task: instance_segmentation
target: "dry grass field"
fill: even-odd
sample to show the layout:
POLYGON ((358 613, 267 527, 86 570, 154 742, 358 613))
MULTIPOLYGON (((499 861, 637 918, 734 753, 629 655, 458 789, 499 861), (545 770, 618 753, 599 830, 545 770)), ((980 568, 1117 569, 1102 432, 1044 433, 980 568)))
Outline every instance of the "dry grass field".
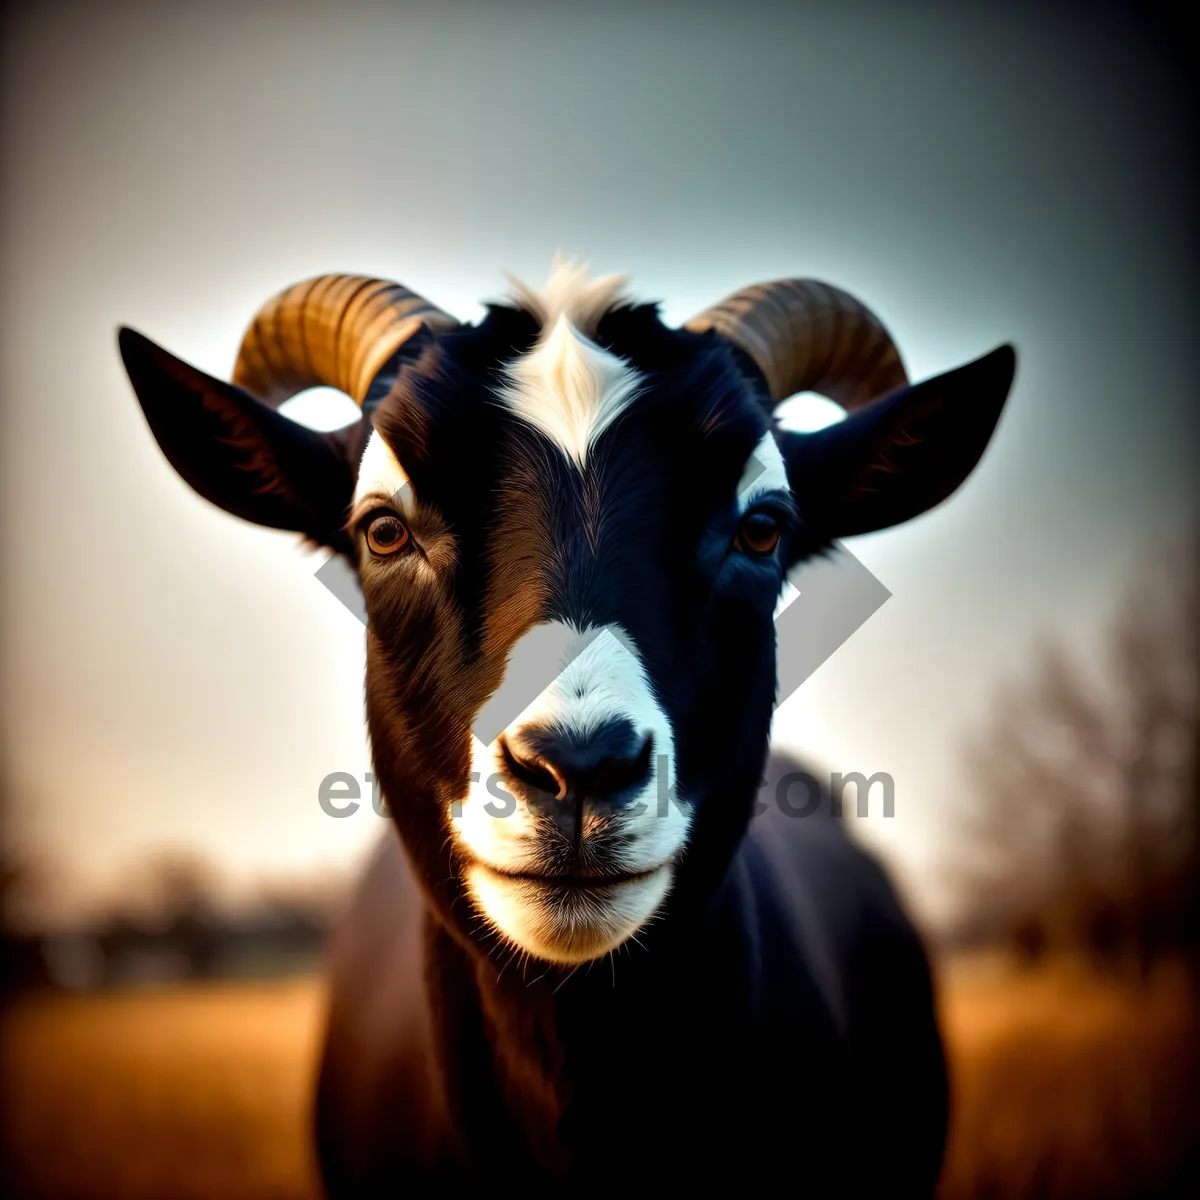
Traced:
POLYGON ((15 1007, 4 1022, 0 1081, 5 1159, 11 1176, 8 1195, 109 1200, 127 1197, 289 1200, 321 1196, 309 1147, 306 1106, 323 998, 317 981, 277 984, 221 985, 166 992, 30 1000, 15 1007))
POLYGON ((943 972, 942 1019, 950 1061, 954 1105, 949 1150, 943 1178, 942 1200, 1015 1198, 1200 1197, 1200 1013, 1181 973, 1164 970, 1142 991, 1096 979, 1081 968, 1067 963, 1024 975, 990 965, 962 964, 943 972))
MULTIPOLYGON (((4 1023, 0 1082, 5 1160, 11 1173, 5 1195, 115 1199, 121 1197, 307 1198, 320 1196, 306 1137, 306 1102, 323 999, 319 983, 302 981, 281 984, 226 985, 169 992, 27 1000, 12 1008, 4 1023)), ((943 1198, 1200 1196, 1200 1061, 1195 1020, 1179 980, 1165 975, 1143 994, 1099 982, 1065 966, 1024 976, 984 966, 955 964, 942 971, 942 1008, 952 1065, 956 1107, 943 1198)))

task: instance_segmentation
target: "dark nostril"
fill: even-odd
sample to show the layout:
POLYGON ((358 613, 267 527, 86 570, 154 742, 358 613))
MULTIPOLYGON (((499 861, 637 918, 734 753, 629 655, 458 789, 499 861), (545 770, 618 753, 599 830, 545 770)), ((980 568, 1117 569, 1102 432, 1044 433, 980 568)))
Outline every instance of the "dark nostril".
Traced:
POLYGON ((650 775, 654 744, 652 736, 639 736, 627 720, 615 720, 581 734, 554 728, 522 729, 520 737, 521 749, 518 753, 506 742, 504 748, 506 769, 515 779, 562 800, 570 796, 618 804, 631 797, 650 775))
POLYGON ((513 751, 506 739, 501 739, 501 748, 506 772, 521 782, 540 791, 546 792, 558 799, 565 799, 567 791, 567 782, 545 762, 519 757, 513 751))
POLYGON ((613 758, 600 762, 592 773, 591 788, 598 796, 614 796, 642 783, 649 774, 653 748, 653 736, 647 736, 640 751, 634 758, 613 758))

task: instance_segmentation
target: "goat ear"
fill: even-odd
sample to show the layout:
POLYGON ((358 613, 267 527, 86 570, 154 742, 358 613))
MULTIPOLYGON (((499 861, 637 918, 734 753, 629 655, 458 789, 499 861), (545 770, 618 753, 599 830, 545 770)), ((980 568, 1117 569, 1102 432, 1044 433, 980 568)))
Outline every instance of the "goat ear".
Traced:
POLYGON ((125 368, 157 442, 176 471, 201 496, 234 515, 263 526, 300 532, 314 541, 344 552, 349 546, 342 525, 353 494, 354 476, 348 461, 344 438, 311 430, 274 411, 245 390, 206 375, 127 327, 120 329, 118 343, 125 368))
POLYGON ((920 515, 951 495, 971 473, 986 448, 1008 394, 1015 371, 1015 350, 1006 344, 963 367, 903 389, 846 417, 843 421, 810 434, 783 432, 779 442, 787 465, 790 485, 812 534, 821 541, 884 529, 920 515))

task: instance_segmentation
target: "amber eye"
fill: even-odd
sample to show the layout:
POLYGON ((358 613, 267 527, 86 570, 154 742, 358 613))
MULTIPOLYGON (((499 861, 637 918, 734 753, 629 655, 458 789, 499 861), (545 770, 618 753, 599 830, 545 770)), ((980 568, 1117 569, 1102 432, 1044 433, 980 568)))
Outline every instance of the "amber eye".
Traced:
POLYGON ((740 548, 753 555, 765 556, 773 552, 780 540, 780 528, 775 518, 764 512, 755 512, 749 514, 742 519, 737 537, 737 543, 740 548))
POLYGON ((372 553, 378 556, 389 556, 404 548, 410 540, 410 534, 408 528, 400 518, 392 514, 381 514, 372 519, 367 527, 366 536, 368 545, 372 553))

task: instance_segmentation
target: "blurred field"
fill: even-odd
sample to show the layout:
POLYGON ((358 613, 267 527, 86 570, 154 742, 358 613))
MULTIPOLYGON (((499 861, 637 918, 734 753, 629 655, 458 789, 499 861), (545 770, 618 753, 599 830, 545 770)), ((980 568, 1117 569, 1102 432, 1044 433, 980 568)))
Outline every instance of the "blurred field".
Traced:
POLYGON ((265 985, 217 985, 158 993, 51 998, 20 1003, 4 1021, 0 1080, 5 1158, 10 1174, 8 1195, 118 1199, 122 1197, 218 1197, 277 1200, 320 1196, 309 1146, 306 1106, 321 1014, 322 991, 316 980, 265 985))
POLYGON ((941 1016, 950 1060, 954 1108, 941 1200, 1031 1197, 1200 1197, 1200 1017, 1182 974, 1163 968, 1143 990, 1096 978, 1083 967, 1066 962, 1025 974, 986 961, 954 964, 943 971, 941 1016))
MULTIPOLYGON (((226 985, 169 992, 30 1000, 17 1005, 4 1020, 1 1089, 5 1159, 12 1173, 6 1193, 20 1196, 302 1198, 319 1196, 307 1139, 307 1100, 323 998, 317 981, 272 985, 226 985)), ((1200 1063, 1196 1021, 1180 979, 1165 974, 1142 993, 1097 980, 1065 964, 1027 976, 976 963, 951 965, 942 972, 943 1016, 952 1062, 956 1109, 942 1198, 1174 1196, 1200 1195, 1200 1063)))

